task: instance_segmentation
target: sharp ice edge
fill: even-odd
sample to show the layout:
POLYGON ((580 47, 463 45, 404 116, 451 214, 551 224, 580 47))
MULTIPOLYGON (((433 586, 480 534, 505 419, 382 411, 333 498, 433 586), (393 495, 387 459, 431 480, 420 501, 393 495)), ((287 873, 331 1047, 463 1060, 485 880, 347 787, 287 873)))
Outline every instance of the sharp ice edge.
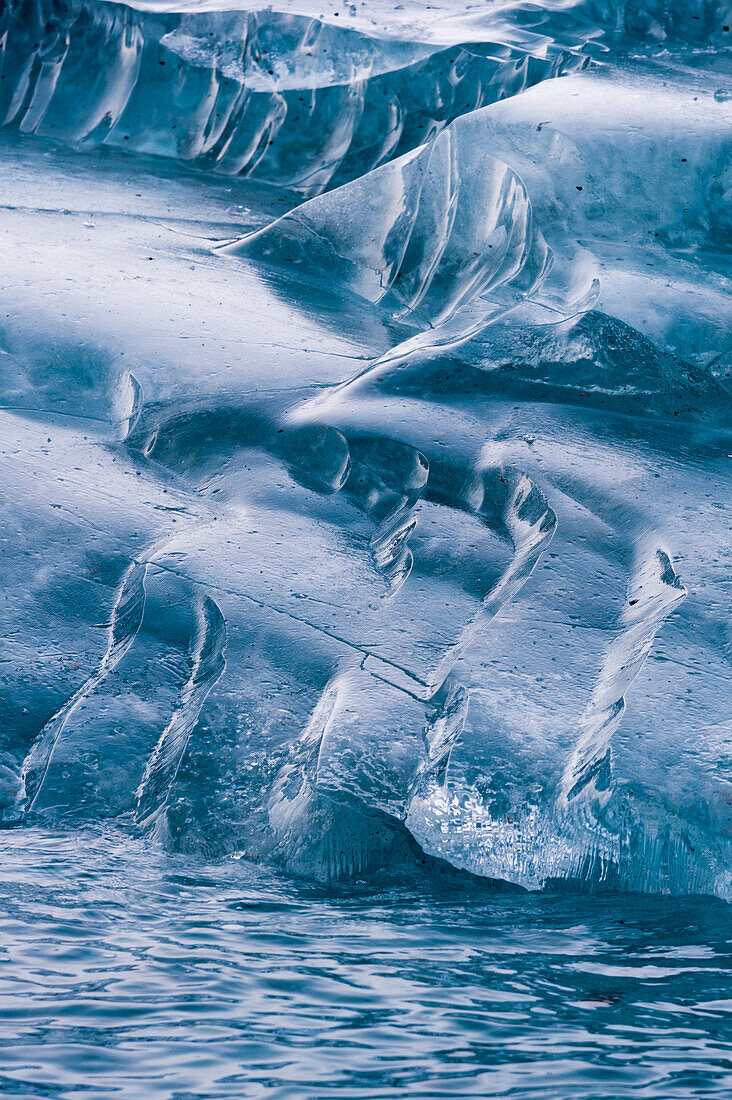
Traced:
POLYGON ((497 41, 429 47, 422 42, 390 43, 304 15, 268 11, 178 12, 150 15, 121 5, 80 0, 8 0, 1 20, 5 82, 0 93, 0 124, 74 143, 100 144, 176 158, 227 174, 242 174, 310 195, 359 175, 432 137, 455 117, 585 63, 581 49, 555 49, 550 42, 535 53, 497 41), (96 70, 95 81, 84 80, 90 66, 96 70))
POLYGON ((70 717, 83 700, 92 693, 121 660, 134 641, 142 620, 145 603, 145 582, 146 566, 133 561, 125 572, 116 597, 108 630, 108 643, 98 669, 51 719, 35 740, 24 760, 20 772, 20 780, 15 805, 22 812, 31 811, 43 785, 57 741, 70 717))
MULTIPOLYGON (((316 274, 382 306, 394 320, 422 331, 429 326, 429 344, 452 343, 478 330, 492 315, 529 298, 542 286, 552 266, 552 255, 534 221, 529 197, 521 178, 506 164, 485 154, 485 150, 465 141, 460 126, 452 125, 427 144, 322 197, 314 198, 251 236, 220 246, 223 253, 256 257, 287 271, 306 269, 310 279, 316 274), (469 304, 474 308, 463 315, 461 308, 469 304)), ((388 353, 387 360, 423 345, 423 339, 388 353)))
POLYGON ((447 684, 424 704, 361 668, 341 671, 325 688, 306 728, 276 780, 267 809, 279 856, 296 870, 314 859, 319 873, 329 879, 342 872, 345 857, 350 873, 367 870, 375 847, 381 859, 379 828, 389 836, 388 821, 403 822, 413 799, 431 779, 444 781, 451 750, 463 728, 469 696, 460 685, 447 684), (360 833, 355 847, 352 838, 343 833, 360 833))
POLYGON ((656 633, 665 619, 686 595, 686 590, 675 572, 667 553, 658 547, 642 564, 631 585, 627 604, 620 616, 620 633, 608 650, 590 702, 582 718, 580 736, 562 777, 560 788, 560 802, 565 805, 592 786, 594 795, 608 796, 611 740, 621 721, 625 707, 625 693, 640 671, 649 652, 656 633))
MULTIPOLYGON (((632 129, 657 119, 658 84, 585 69, 599 39, 610 54, 650 42, 710 43, 719 32, 721 6, 700 2, 679 13, 660 2, 629 14, 625 5, 575 3, 542 12, 505 7, 499 16, 457 16, 455 28, 481 27, 481 45, 466 35, 437 45, 424 33, 391 40, 332 25, 307 13, 178 11, 42 1, 7 4, 0 19, 3 73, 0 114, 9 131, 157 155, 315 196, 253 233, 230 234, 208 262, 252 291, 252 271, 326 328, 334 291, 343 317, 362 316, 385 328, 362 371, 301 401, 314 379, 296 370, 290 399, 242 402, 243 385, 221 390, 208 353, 200 355, 213 387, 202 399, 195 371, 171 386, 160 361, 124 368, 97 313, 82 346, 104 395, 92 395, 96 462, 142 537, 113 602, 107 647, 96 671, 46 723, 17 772, 14 751, 4 751, 16 799, 8 823, 39 807, 51 815, 79 797, 95 813, 91 788, 110 776, 77 780, 73 753, 45 784, 59 739, 79 737, 79 776, 87 766, 80 726, 103 718, 111 697, 137 698, 150 653, 163 652, 169 685, 161 695, 154 742, 138 737, 125 774, 143 773, 132 816, 174 844, 187 843, 205 818, 200 774, 211 775, 215 813, 235 834, 216 843, 282 859, 291 869, 328 878, 382 865, 408 852, 404 823, 426 850, 474 871, 536 887, 553 877, 597 879, 635 888, 729 892, 729 853, 710 802, 689 816, 646 789, 639 798, 613 761, 628 693, 644 669, 657 634, 687 593, 674 568, 673 537, 656 510, 627 531, 611 523, 608 458, 640 480, 663 450, 652 435, 634 452, 617 423, 614 450, 587 421, 565 421, 568 448, 578 447, 582 462, 558 458, 550 425, 545 438, 496 422, 486 378, 494 370, 510 399, 604 404, 617 412, 707 421, 712 452, 715 417, 725 420, 725 353, 694 301, 675 332, 643 282, 635 315, 615 258, 619 214, 631 225, 656 214, 658 191, 635 144, 619 169, 593 128, 609 101, 632 129), (555 558, 571 560, 578 511, 588 532, 604 523, 609 571, 617 582, 617 539, 634 554, 627 596, 611 617, 614 640, 597 646, 598 672, 569 740, 556 755, 541 799, 529 773, 522 805, 500 810, 448 765, 464 731, 479 669, 515 617, 529 632, 546 612, 541 585, 525 585, 558 530, 555 558), (620 320, 592 311, 601 293, 634 318, 647 311, 660 352, 620 320), (598 161, 602 168, 601 199, 588 209, 579 198, 598 161), (248 707, 261 718, 262 752, 241 738, 248 707), (677 356, 691 348, 710 372, 695 372, 677 356), (251 791, 237 774, 248 754, 254 762, 251 791), (439 409, 433 378, 441 378, 448 408, 439 409), (157 593, 156 611, 145 610, 145 585, 157 593), (138 375, 157 397, 144 406, 138 375), (90 65, 99 79, 79 84, 90 65)), ((721 154, 715 121, 700 132, 693 168, 704 218, 672 219, 693 206, 694 187, 667 174, 669 202, 658 223, 666 240, 653 260, 691 256, 689 269, 712 303, 720 285, 714 235, 725 222, 718 194, 700 189, 721 154)), ((43 339, 27 361, 29 339, 11 325, 4 339, 14 411, 52 424, 78 458, 80 437, 58 431, 56 418, 86 416, 48 383, 43 339)), ((61 375, 79 353, 71 342, 54 360, 61 375)), ((696 136, 682 112, 679 141, 696 136)), ((68 513, 86 507, 78 493, 68 513)))
POLYGON ((160 816, 164 809, 191 735, 199 719, 201 709, 209 692, 221 675, 225 666, 225 621, 216 603, 206 594, 198 600, 197 615, 197 629, 192 656, 190 675, 182 690, 180 703, 159 739, 147 764, 136 797, 135 818, 138 823, 148 826, 154 824, 160 828, 160 816))

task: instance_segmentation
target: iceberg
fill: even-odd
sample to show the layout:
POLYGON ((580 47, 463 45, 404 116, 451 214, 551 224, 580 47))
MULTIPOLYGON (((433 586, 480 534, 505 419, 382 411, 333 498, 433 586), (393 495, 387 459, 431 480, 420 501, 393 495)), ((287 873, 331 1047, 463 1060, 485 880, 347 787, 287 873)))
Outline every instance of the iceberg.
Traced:
POLYGON ((723 54, 730 27, 722 1, 545 0, 541 3, 368 5, 149 0, 128 5, 88 0, 8 0, 0 13, 0 422, 2 545, 0 810, 5 828, 112 821, 149 843, 215 858, 232 852, 323 881, 433 863, 534 890, 558 879, 652 892, 732 894, 731 554, 730 95, 723 54))

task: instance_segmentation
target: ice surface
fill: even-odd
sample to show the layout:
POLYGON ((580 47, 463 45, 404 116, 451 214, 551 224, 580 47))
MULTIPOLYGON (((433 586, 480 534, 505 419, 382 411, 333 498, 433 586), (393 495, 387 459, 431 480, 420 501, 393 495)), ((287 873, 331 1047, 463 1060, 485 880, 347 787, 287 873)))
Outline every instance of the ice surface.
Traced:
POLYGON ((721 2, 547 0, 539 4, 340 5, 104 2, 11 0, 0 10, 0 425, 2 527, 0 808, 7 827, 113 819, 155 842, 210 855, 237 852, 324 879, 433 857, 480 875, 537 888, 552 878, 590 879, 642 890, 732 894, 731 400, 729 299, 730 175, 729 13, 721 2))

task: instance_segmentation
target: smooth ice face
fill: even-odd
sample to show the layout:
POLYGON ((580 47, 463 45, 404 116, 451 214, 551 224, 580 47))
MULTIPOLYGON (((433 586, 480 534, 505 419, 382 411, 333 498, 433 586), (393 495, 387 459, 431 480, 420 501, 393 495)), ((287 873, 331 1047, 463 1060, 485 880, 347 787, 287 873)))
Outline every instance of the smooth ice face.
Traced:
POLYGON ((428 857, 534 889, 555 878, 600 880, 649 891, 732 893, 730 551, 729 176, 730 94, 721 55, 729 23, 721 3, 452 5, 357 9, 310 5, 136 4, 10 0, 1 13, 0 151, 1 695, 0 809, 6 826, 109 818, 180 849, 268 858, 317 878, 400 867, 428 857))

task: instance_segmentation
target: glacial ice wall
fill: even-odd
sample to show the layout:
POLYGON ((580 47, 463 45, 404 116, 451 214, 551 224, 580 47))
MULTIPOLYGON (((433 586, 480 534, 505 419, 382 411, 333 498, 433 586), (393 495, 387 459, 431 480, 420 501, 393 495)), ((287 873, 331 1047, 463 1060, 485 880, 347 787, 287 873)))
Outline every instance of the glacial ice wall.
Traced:
POLYGON ((0 95, 0 119, 23 131, 75 143, 102 144, 194 162, 225 174, 240 174, 312 194, 361 175, 380 164, 433 138, 454 118, 585 62, 581 52, 548 44, 533 54, 500 42, 457 43, 441 47, 418 41, 388 42, 302 14, 267 11, 136 11, 126 6, 100 2, 60 3, 56 0, 25 0, 6 4, 3 22, 5 84, 0 95))
POLYGON ((729 13, 722 3, 552 1, 534 5, 403 5, 397 13, 281 2, 276 10, 253 4, 7 0, 0 12, 0 287, 0 383, 2 531, 0 803, 7 828, 112 818, 160 843, 213 855, 237 852, 322 879, 442 861, 475 874, 536 889, 552 879, 590 880, 640 890, 732 894, 730 548, 730 166, 729 13))

